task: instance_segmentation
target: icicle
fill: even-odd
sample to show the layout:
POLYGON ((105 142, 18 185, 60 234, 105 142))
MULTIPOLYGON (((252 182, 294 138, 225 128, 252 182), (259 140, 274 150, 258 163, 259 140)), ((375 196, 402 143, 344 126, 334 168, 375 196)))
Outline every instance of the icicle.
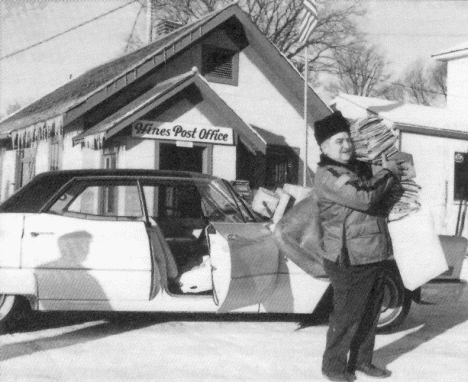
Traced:
POLYGON ((105 139, 105 133, 103 132, 101 133, 100 133, 84 137, 83 142, 84 147, 89 148, 95 150, 99 150, 103 147, 105 139))
POLYGON ((10 133, 12 141, 13 148, 17 149, 21 149, 29 146, 33 143, 38 141, 47 139, 54 135, 63 135, 63 116, 58 116, 48 120, 39 122, 35 124, 22 128, 15 130, 10 133))

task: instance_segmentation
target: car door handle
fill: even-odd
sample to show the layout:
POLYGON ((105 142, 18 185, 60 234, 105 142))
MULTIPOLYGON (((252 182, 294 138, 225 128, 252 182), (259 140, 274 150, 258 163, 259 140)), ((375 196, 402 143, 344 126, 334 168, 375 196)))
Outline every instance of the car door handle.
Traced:
POLYGON ((32 232, 29 234, 33 237, 36 237, 40 235, 53 235, 56 233, 52 232, 32 232))

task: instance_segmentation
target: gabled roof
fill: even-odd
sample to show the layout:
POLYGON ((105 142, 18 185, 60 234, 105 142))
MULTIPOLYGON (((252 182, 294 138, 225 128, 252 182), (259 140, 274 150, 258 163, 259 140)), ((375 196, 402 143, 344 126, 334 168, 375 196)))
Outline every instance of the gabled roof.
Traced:
MULTIPOLYGON (((303 78, 294 66, 259 30, 237 4, 231 4, 175 31, 136 51, 90 70, 9 117, 0 123, 0 139, 5 137, 18 130, 30 129, 29 135, 37 136, 37 128, 48 131, 52 129, 57 130, 75 119, 100 102, 106 99, 180 52, 229 19, 234 18, 242 24, 245 29, 249 42, 266 55, 268 61, 278 75, 283 77, 298 100, 303 98, 303 78)), ((308 107, 314 111, 314 118, 320 119, 331 113, 326 105, 309 86, 308 91, 308 107)))
POLYGON ((135 70, 146 61, 162 52, 184 37, 188 36, 221 12, 221 10, 209 14, 193 23, 184 26, 135 51, 106 63, 88 71, 29 105, 8 118, 0 122, 0 132, 28 126, 64 114, 90 97, 98 91, 109 85, 128 73, 135 70))
POLYGON ((225 103, 209 85, 203 77, 199 75, 197 70, 193 70, 189 72, 164 81, 91 128, 72 139, 75 144, 83 142, 87 146, 93 148, 101 148, 105 140, 113 136, 135 121, 191 85, 195 85, 199 90, 204 98, 209 100, 217 106, 220 110, 221 115, 229 121, 229 126, 232 126, 245 145, 254 153, 258 151, 266 153, 266 141, 248 124, 225 103))
POLYGON ((378 115, 387 120, 394 123, 396 128, 400 130, 422 134, 444 136, 449 138, 468 139, 468 116, 466 112, 462 110, 424 106, 370 97, 363 97, 341 93, 331 102, 335 103, 337 108, 347 117, 346 106, 343 101, 355 108, 362 109, 363 113, 369 112, 378 115))
POLYGON ((431 57, 441 61, 449 61, 453 59, 460 58, 468 56, 468 41, 465 42, 457 45, 447 49, 443 51, 432 55, 431 57))

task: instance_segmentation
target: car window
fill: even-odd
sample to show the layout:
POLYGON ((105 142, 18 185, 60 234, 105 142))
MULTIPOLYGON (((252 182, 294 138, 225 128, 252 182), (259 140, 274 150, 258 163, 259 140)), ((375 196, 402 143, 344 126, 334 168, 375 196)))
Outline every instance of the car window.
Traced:
POLYGON ((191 182, 182 182, 172 183, 164 182, 153 182, 143 185, 143 190, 149 215, 155 218, 175 218, 198 219, 203 217, 201 196, 196 185, 191 182))
POLYGON ((246 214, 244 205, 235 199, 231 191, 220 181, 200 179, 192 180, 143 180, 143 190, 149 215, 157 219, 196 219, 205 218, 211 221, 228 222, 240 222, 249 221, 245 217, 246 214))
POLYGON ((138 189, 136 181, 120 180, 76 180, 60 194, 55 201, 45 212, 56 214, 86 218, 107 219, 119 219, 124 220, 140 218, 143 216, 138 189))
POLYGON ((241 214, 240 216, 238 206, 226 188, 222 187, 215 183, 211 183, 209 184, 201 185, 200 190, 203 196, 205 213, 212 221, 243 221, 241 214))
POLYGON ((30 182, 15 193, 0 205, 0 212, 35 213, 39 212, 42 207, 54 196, 56 192, 68 182, 71 178, 69 174, 58 174, 54 173, 50 174, 44 173, 39 175, 30 182))

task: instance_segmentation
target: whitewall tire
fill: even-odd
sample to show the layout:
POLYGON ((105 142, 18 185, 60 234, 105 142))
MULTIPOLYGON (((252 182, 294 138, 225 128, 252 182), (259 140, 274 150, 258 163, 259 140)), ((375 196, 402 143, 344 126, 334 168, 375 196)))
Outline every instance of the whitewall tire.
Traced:
POLYGON ((6 324, 11 320, 18 305, 18 297, 14 295, 10 295, 0 294, 0 332, 6 328, 6 324))
POLYGON ((392 267, 390 267, 385 270, 384 279, 384 297, 381 311, 377 327, 379 331, 387 331, 399 325, 404 321, 410 310, 412 300, 411 297, 411 293, 404 287, 397 269, 392 267))

